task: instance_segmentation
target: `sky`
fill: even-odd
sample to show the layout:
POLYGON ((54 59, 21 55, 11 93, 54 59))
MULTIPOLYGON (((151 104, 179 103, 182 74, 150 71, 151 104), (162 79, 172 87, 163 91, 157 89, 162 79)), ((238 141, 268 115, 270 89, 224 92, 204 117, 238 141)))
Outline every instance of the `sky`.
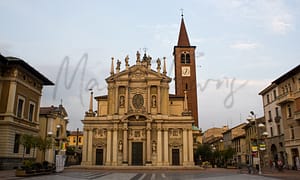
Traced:
MULTIPOLYGON (((124 69, 124 58, 129 55, 131 65, 135 63, 135 55, 137 51, 146 52, 154 59, 167 57, 167 75, 174 78, 173 48, 177 43, 181 17, 181 9, 183 9, 184 19, 191 45, 196 47, 199 127, 203 130, 213 127, 220 127, 227 125, 231 128, 245 121, 250 111, 254 111, 259 117, 264 115, 263 111, 262 98, 257 94, 273 81, 299 64, 300 56, 299 35, 300 11, 300 1, 296 0, 283 1, 279 0, 168 0, 151 0, 140 1, 136 0, 118 1, 114 0, 106 1, 53 0, 49 1, 29 0, 24 1, 14 0, 1 0, 0 5, 0 53, 5 56, 15 56, 24 60, 55 83, 55 86, 44 86, 42 95, 41 106, 57 106, 62 102, 68 113, 69 119, 68 130, 74 130, 83 127, 82 120, 89 103, 89 89, 93 88, 95 96, 105 95, 107 91, 105 80, 110 74, 111 56, 122 61, 121 70, 124 69)), ((170 93, 174 93, 174 81, 170 85, 170 93)), ((152 62, 154 70, 156 66, 152 62)))

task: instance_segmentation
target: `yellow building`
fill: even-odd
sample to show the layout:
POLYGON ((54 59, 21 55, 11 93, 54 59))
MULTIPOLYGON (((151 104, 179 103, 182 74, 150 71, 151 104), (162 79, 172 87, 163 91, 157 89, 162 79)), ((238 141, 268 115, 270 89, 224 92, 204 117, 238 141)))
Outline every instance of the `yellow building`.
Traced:
POLYGON ((0 169, 10 169, 21 164, 23 157, 23 151, 24 153, 24 159, 36 159, 36 149, 32 148, 25 148, 20 144, 21 138, 23 134, 37 136, 39 132, 39 121, 40 101, 43 85, 54 85, 52 82, 24 61, 18 58, 12 57, 4 57, 0 54, 0 138, 0 145, 1 149, 0 154, 0 169))
POLYGON ((42 107, 41 106, 39 115, 40 119, 40 130, 39 132, 40 136, 44 139, 49 138, 52 140, 53 144, 51 148, 46 150, 46 152, 38 151, 37 160, 41 162, 45 160, 49 162, 53 163, 55 158, 55 155, 60 154, 65 154, 67 141, 67 135, 66 131, 68 122, 68 115, 65 108, 61 105, 58 106, 42 107))
POLYGON ((80 149, 82 149, 83 145, 83 132, 78 130, 79 131, 71 131, 69 136, 68 137, 68 146, 77 147, 80 149))

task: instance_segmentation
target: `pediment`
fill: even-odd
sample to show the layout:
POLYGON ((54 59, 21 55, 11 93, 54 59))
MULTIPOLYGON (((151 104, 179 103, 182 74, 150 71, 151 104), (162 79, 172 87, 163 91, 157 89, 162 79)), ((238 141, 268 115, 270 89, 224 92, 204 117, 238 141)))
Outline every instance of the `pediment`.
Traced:
POLYGON ((171 78, 167 76, 157 72, 142 65, 135 65, 130 67, 129 66, 128 70, 124 70, 118 73, 112 75, 106 79, 106 81, 123 80, 140 81, 148 79, 159 80, 166 79, 167 81, 171 81, 171 78))

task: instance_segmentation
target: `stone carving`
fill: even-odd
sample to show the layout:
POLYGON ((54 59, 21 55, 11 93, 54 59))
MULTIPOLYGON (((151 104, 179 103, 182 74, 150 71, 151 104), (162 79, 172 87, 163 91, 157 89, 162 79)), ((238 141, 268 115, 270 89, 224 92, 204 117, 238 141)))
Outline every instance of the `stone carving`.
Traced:
POLYGON ((132 102, 133 106, 137 109, 141 109, 143 107, 144 103, 144 99, 142 95, 140 94, 135 94, 133 97, 132 102))
POLYGON ((122 151, 123 147, 123 144, 121 140, 119 142, 119 148, 118 146, 119 151, 122 151))
POLYGON ((152 152, 155 153, 156 151, 156 142, 154 140, 152 143, 152 152))
POLYGON ((106 130, 104 129, 95 129, 93 130, 94 138, 106 138, 106 130))
POLYGON ((180 129, 171 129, 169 132, 170 139, 171 138, 181 138, 181 133, 180 129))

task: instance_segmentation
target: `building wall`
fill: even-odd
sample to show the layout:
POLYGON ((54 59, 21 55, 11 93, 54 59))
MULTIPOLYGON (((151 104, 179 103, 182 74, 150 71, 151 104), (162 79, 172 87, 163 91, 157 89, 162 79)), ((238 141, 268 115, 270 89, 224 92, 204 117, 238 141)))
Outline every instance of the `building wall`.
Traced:
MULTIPOLYGON (((1 138, 0 143, 2 148, 0 154, 0 169, 10 169, 19 165, 23 157, 23 148, 20 144, 18 153, 13 153, 14 145, 15 135, 29 134, 34 136, 38 136, 38 120, 37 115, 39 107, 42 85, 40 80, 29 72, 21 67, 16 67, 8 67, 1 77, 1 93, 0 112, 2 113, 0 116, 0 134, 1 138), (25 99, 23 106, 23 112, 21 117, 17 117, 18 96, 21 95, 25 99), (31 123, 28 119, 29 109, 29 103, 34 101, 34 109, 33 120, 31 123)), ((25 154, 24 158, 30 158, 35 159, 36 155, 37 154, 33 154, 33 148, 31 148, 29 154, 25 154)))
POLYGON ((290 74, 289 72, 287 73, 288 77, 281 81, 277 82, 279 92, 278 103, 281 107, 282 115, 283 120, 285 145, 287 155, 288 163, 289 168, 296 168, 296 159, 300 157, 300 123, 299 125, 300 119, 299 113, 300 111, 300 107, 297 105, 300 100, 300 84, 299 80, 300 76, 299 69, 296 73, 290 74))

